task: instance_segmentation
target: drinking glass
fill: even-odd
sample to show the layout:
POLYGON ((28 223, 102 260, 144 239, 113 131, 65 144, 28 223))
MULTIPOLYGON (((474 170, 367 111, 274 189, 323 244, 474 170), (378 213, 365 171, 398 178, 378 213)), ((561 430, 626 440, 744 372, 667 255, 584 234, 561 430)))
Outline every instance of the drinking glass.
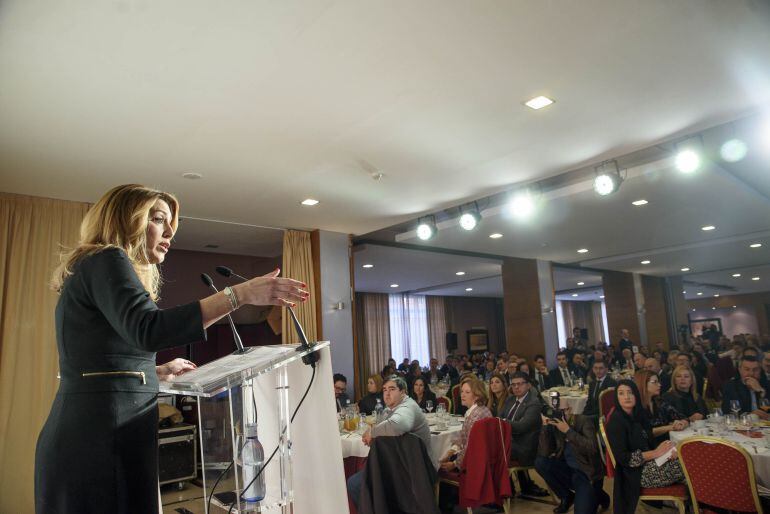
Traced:
POLYGON ((741 409, 740 402, 737 400, 731 400, 730 403, 730 408, 732 413, 737 417, 741 409))
POLYGON ((426 403, 426 409, 430 414, 432 411, 434 406, 432 400, 427 400, 426 403))

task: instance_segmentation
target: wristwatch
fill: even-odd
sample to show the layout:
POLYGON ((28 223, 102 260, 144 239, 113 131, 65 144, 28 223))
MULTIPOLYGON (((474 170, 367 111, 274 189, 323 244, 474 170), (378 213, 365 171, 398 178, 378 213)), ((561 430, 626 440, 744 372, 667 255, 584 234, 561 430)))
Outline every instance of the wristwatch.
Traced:
POLYGON ((228 286, 223 289, 224 294, 229 300, 233 310, 238 309, 239 305, 237 297, 234 291, 231 287, 228 286))

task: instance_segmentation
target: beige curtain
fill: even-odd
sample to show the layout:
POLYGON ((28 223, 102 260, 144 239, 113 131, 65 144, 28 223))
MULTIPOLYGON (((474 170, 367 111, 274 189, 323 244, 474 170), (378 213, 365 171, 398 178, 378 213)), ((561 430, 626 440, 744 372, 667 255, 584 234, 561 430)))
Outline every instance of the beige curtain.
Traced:
POLYGON ((55 336, 54 311, 58 296, 48 288, 51 274, 58 261, 59 245, 73 246, 77 243, 80 224, 89 204, 0 193, 0 513, 34 513, 34 454, 37 437, 48 414, 57 388, 58 357, 55 336))
POLYGON ((367 359, 366 363, 367 369, 365 375, 367 376, 381 372, 391 354, 390 342, 389 299, 387 294, 371 293, 356 293, 357 306, 357 333, 360 344, 365 350, 367 359))
POLYGON ((590 302, 591 304, 592 315, 593 337, 594 343, 605 340, 604 321, 602 314, 602 306, 601 302, 590 302))
MULTIPOLYGON (((281 276, 295 279, 307 284, 310 296, 307 302, 297 304, 294 310, 303 327, 308 340, 312 342, 317 340, 316 303, 310 232, 287 230, 284 235, 283 248, 283 265, 281 276)), ((295 344, 300 342, 287 309, 283 307, 282 312, 282 344, 295 344)))
POLYGON ((426 302, 428 321, 429 343, 430 357, 437 358, 440 364, 444 363, 447 354, 446 345, 446 334, 447 330, 446 309, 444 297, 438 296, 426 295, 426 302))
MULTIPOLYGON (((562 301, 562 308, 566 333, 566 337, 571 337, 573 328, 577 327, 588 329, 589 335, 588 340, 589 344, 594 344, 600 336, 595 332, 592 309, 592 302, 568 301, 562 301)), ((566 343, 561 343, 562 346, 566 343)))

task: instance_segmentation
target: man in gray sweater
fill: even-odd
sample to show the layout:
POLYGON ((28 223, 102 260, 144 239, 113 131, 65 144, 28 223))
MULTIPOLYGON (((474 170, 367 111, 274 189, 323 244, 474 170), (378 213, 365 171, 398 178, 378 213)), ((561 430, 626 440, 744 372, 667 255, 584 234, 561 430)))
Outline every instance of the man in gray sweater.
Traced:
MULTIPOLYGON (((375 425, 362 436, 363 443, 369 446, 374 437, 399 436, 408 433, 412 433, 421 439, 430 454, 430 430, 425 415, 415 401, 408 396, 407 384, 404 379, 396 375, 392 375, 386 379, 383 385, 383 399, 386 406, 384 413, 384 419, 375 425)), ((363 470, 351 476, 347 482, 348 495, 357 508, 362 484, 363 470)))

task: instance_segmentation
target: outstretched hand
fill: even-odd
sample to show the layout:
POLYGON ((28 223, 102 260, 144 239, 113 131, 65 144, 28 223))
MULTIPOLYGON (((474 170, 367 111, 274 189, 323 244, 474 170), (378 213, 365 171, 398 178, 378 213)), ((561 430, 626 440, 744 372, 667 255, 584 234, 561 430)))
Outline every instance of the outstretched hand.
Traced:
POLYGON ((156 367, 156 371, 159 381, 171 381, 175 377, 198 368, 194 363, 188 360, 180 358, 178 358, 156 367))
POLYGON ((295 306, 297 302, 305 302, 309 297, 306 284, 290 278, 279 278, 280 267, 265 275, 251 279, 244 283, 233 286, 240 304, 262 305, 295 306))

